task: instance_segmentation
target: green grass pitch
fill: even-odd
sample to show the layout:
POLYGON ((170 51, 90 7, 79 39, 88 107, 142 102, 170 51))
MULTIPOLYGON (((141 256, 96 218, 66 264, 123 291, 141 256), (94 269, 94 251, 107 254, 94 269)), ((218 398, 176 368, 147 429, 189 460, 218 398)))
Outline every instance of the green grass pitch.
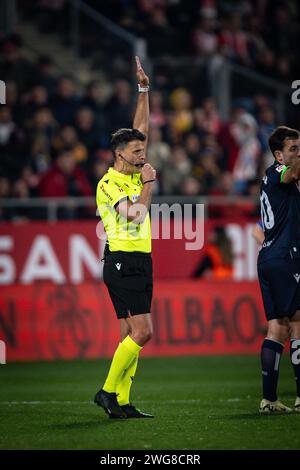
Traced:
MULTIPOLYGON (((269 416, 259 416, 258 411, 261 391, 259 357, 220 357, 141 358, 137 375, 132 390, 132 400, 138 407, 155 415, 155 419, 118 421, 108 419, 103 410, 92 403, 94 394, 102 384, 109 366, 109 360, 90 360, 44 363, 19 363, 0 366, 0 449, 82 449, 125 450, 200 449, 300 449, 299 433, 294 431, 300 428, 300 414, 269 416)), ((295 382, 287 354, 282 359, 280 376, 279 395, 284 403, 293 406, 295 398, 295 382)))

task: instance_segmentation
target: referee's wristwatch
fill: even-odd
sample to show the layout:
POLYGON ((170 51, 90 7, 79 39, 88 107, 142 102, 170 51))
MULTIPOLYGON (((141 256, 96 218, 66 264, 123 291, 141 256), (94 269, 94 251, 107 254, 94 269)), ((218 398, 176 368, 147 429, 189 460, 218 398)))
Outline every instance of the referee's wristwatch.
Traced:
POLYGON ((138 92, 141 93, 147 93, 149 90, 149 85, 143 86, 139 83, 138 84, 138 92))

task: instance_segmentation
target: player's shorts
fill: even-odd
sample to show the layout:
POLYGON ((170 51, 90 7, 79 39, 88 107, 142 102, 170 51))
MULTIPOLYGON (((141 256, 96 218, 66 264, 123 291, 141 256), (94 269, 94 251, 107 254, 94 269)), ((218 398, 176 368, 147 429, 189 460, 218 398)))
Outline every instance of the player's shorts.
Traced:
POLYGON ((133 316, 141 314, 150 313, 151 307, 153 288, 153 275, 151 254, 135 252, 131 253, 123 252, 110 252, 105 255, 104 261, 103 278, 108 290, 118 318, 127 318, 129 314, 133 316))
POLYGON ((258 264, 258 276, 263 300, 266 317, 268 321, 274 319, 282 318, 284 316, 292 317, 299 308, 300 310, 300 259, 293 259, 289 258, 283 259, 276 258, 267 260, 258 264))

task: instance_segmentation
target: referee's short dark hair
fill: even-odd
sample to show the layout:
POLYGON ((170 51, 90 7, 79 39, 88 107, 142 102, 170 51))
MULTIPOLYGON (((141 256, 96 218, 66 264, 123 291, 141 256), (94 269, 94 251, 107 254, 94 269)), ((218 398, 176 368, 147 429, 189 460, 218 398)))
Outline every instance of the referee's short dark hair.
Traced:
POLYGON ((135 140, 139 140, 143 142, 146 140, 146 136, 143 133, 136 129, 125 128, 121 128, 114 133, 112 134, 111 141, 111 147, 114 154, 117 148, 123 148, 130 142, 135 140))
POLYGON ((286 126, 278 126, 272 133, 269 138, 269 147, 275 158, 275 151, 277 150, 282 151, 284 146, 285 139, 289 139, 294 140, 298 139, 300 136, 300 134, 298 130, 290 128, 286 126))

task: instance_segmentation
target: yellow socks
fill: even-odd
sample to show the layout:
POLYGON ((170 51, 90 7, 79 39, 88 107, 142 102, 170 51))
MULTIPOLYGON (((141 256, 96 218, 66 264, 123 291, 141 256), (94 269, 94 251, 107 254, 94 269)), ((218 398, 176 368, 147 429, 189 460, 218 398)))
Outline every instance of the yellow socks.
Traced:
POLYGON ((117 387, 122 378, 122 377, 125 372, 131 365, 134 360, 142 348, 136 342, 132 340, 130 336, 127 336, 119 345, 115 352, 110 368, 109 372, 104 385, 103 390, 109 393, 115 392, 117 391, 117 387))
POLYGON ((131 387, 136 371, 138 362, 139 354, 139 352, 135 357, 133 361, 125 372, 121 380, 117 386, 117 399, 120 406, 124 405, 129 404, 130 400, 130 393, 131 387))

